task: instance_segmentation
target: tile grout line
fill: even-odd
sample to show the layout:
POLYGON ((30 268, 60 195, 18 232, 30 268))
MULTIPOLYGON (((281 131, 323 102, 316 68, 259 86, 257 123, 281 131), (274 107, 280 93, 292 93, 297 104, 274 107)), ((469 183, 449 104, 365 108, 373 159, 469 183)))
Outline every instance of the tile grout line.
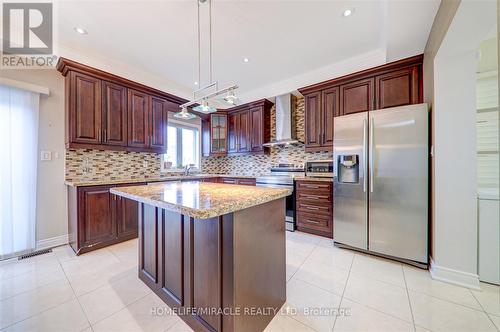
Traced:
POLYGON ((72 285, 58 257, 58 260, 60 267, 61 268, 66 279, 71 289, 72 290, 76 300, 79 305, 81 310, 89 325, 89 326, 84 329, 82 330, 84 330, 89 327, 90 327, 93 332, 92 326, 88 317, 72 285))
MULTIPOLYGON (((341 306, 343 301, 345 292, 348 284, 351 273, 352 268, 354 260, 356 256, 355 252, 352 258, 348 273, 348 274, 344 287, 339 305, 339 310, 341 306)), ((335 328, 336 322, 338 318, 338 314, 337 314, 334 320, 334 323, 331 330, 333 332, 335 328)))
POLYGON ((409 307, 412 319, 413 327, 414 331, 416 332, 416 328, 414 315, 413 310, 411 303, 408 287, 406 280, 406 275, 404 269, 404 268, 401 264, 401 269, 403 274, 403 278, 405 285, 405 290, 407 295, 409 307))
POLYGON ((477 302, 490 321, 497 330, 498 331, 500 331, 500 327, 497 327, 495 323, 492 319, 490 315, 486 310, 481 303, 476 297, 472 291, 471 289, 468 289, 472 296, 477 302))
MULTIPOLYGON (((40 311, 35 314, 31 315, 13 323, 1 328, 2 331, 17 324, 37 316, 43 313, 74 300, 74 298, 67 300, 55 305, 49 307, 44 310, 40 311)), ((65 275, 65 277, 43 285, 41 285, 31 290, 19 293, 15 295, 5 299, 0 300, 0 302, 16 296, 24 294, 28 292, 37 290, 37 289, 65 279, 70 287, 71 289, 71 285, 65 275)), ((59 261, 56 256, 56 258, 59 265, 59 261)), ((61 265, 60 268, 62 269, 61 265)))
POLYGON ((93 331, 93 326, 94 326, 106 319, 114 315, 124 309, 132 305, 148 296, 155 293, 151 292, 147 292, 149 293, 137 299, 122 307, 115 312, 112 313, 100 319, 92 324, 91 325, 93 331))
MULTIPOLYGON (((313 249, 311 250, 304 260, 292 275, 288 281, 286 283, 288 288, 288 282, 291 281, 297 272, 303 265, 315 249, 317 248, 320 241, 318 241, 318 243, 314 245, 313 249)), ((311 329, 315 331, 317 331, 316 329, 305 323, 298 320, 291 316, 286 316, 288 317, 303 325, 304 325, 311 329)), ((286 240, 285 238, 285 242, 286 244, 286 240)), ((318 286, 312 285, 316 287, 318 286)), ((320 289, 322 289, 321 287, 320 289)))

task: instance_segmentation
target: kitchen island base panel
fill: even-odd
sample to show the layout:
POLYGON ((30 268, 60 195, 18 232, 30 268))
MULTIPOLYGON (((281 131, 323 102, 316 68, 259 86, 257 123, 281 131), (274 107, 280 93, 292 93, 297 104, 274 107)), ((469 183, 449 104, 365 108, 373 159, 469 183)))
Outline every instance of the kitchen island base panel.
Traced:
POLYGON ((262 331, 286 301, 286 282, 284 213, 285 199, 282 198, 253 207, 209 219, 196 219, 177 213, 143 203, 139 203, 139 278, 172 309, 192 328, 197 331, 262 331), (215 313, 206 312, 213 309, 215 313))

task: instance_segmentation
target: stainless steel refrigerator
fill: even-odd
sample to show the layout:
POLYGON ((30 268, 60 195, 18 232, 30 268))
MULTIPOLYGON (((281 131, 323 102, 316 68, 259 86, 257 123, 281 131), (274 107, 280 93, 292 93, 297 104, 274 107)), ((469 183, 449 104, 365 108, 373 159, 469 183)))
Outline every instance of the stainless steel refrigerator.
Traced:
POLYGON ((338 246, 344 246, 393 258, 420 266, 426 266, 428 262, 428 159, 429 155, 428 136, 428 104, 418 104, 354 114, 335 118, 334 125, 334 243, 338 246))

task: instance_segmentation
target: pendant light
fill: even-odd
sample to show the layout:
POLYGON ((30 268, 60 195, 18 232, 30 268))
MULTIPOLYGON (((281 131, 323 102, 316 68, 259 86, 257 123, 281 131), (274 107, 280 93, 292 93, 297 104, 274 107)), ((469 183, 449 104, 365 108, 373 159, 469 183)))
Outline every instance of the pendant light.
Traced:
POLYGON ((184 104, 180 105, 181 111, 174 114, 174 117, 186 119, 187 115, 185 114, 189 114, 194 117, 197 117, 187 111, 187 107, 195 105, 192 110, 205 114, 209 114, 217 111, 217 109, 210 105, 210 101, 222 95, 227 94, 223 99, 223 101, 232 106, 236 105, 237 98, 234 93, 238 86, 234 85, 221 89, 218 88, 218 82, 212 82, 212 68, 213 70, 212 61, 212 0, 197 0, 198 30, 198 84, 201 84, 201 35, 200 12, 200 5, 208 2, 209 6, 209 79, 210 83, 207 85, 193 92, 193 100, 184 104))
POLYGON ((193 119, 197 117, 197 116, 191 113, 189 113, 186 107, 183 107, 181 111, 174 114, 174 117, 187 120, 193 119))

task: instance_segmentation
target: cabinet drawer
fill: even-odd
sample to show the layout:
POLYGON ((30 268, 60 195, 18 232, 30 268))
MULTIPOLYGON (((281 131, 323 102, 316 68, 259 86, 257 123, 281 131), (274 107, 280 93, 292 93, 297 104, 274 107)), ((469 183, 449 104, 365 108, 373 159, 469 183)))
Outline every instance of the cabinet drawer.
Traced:
POLYGON ((332 201, 332 195, 329 193, 314 193, 310 191, 305 192, 303 191, 297 193, 297 200, 300 201, 306 202, 327 203, 331 203, 332 201))
POLYGON ((238 179, 237 182, 239 185, 243 185, 254 186, 256 185, 256 183, 255 179, 238 179))
POLYGON ((237 184, 237 179, 233 178, 226 178, 222 177, 221 179, 220 177, 220 183, 229 184, 237 184))
POLYGON ((331 193, 332 191, 332 183, 328 182, 310 181, 297 181, 296 187, 299 192, 302 190, 306 190, 318 192, 326 192, 331 193))
POLYGON ((302 227, 328 232, 331 228, 332 222, 332 216, 319 215, 309 214, 311 213, 297 212, 297 226, 302 227))
POLYGON ((332 204, 328 203, 329 204, 320 204, 318 205, 314 203, 306 202, 302 201, 298 201, 297 204, 297 210, 302 212, 306 212, 316 214, 332 215, 332 204))

